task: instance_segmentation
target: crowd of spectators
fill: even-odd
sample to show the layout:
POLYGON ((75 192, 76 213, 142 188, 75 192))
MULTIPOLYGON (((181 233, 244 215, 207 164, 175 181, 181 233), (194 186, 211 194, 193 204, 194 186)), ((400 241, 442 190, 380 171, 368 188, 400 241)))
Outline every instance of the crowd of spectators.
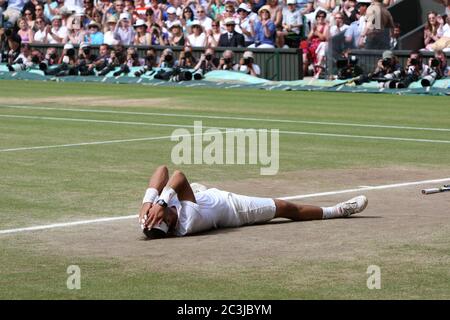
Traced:
MULTIPOLYGON (((329 39, 335 35, 345 33, 345 48, 396 49, 401 31, 399 24, 395 24, 386 7, 395 4, 396 0, 53 0, 0 0, 0 26, 14 27, 23 44, 65 44, 89 46, 104 44, 110 46, 150 46, 155 45, 213 48, 220 47, 277 48, 300 48, 303 54, 304 74, 318 76, 325 70, 329 39)), ((424 46, 426 50, 445 50, 450 43, 450 18, 431 12, 428 16, 428 21, 425 31, 424 46)), ((448 0, 439 0, 443 2, 449 8, 448 0)))

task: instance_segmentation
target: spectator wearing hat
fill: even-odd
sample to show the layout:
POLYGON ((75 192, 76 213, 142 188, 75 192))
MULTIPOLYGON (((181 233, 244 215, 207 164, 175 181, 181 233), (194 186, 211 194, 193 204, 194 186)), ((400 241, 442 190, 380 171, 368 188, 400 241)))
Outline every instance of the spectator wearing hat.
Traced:
POLYGON ((171 26, 175 23, 180 23, 176 14, 176 9, 173 7, 169 7, 166 12, 167 12, 167 19, 164 24, 165 24, 166 29, 170 29, 171 26))
MULTIPOLYGON (((303 25, 303 19, 302 15, 300 11, 296 6, 296 0, 287 0, 287 7, 282 12, 283 19, 282 20, 282 30, 277 31, 277 46, 282 49, 285 45, 285 38, 294 38, 300 36, 301 29, 303 25)), ((298 41, 297 44, 298 47, 298 41)))
POLYGON ((203 27, 202 26, 198 20, 196 20, 192 23, 191 27, 192 29, 192 33, 188 36, 187 41, 188 44, 193 47, 206 47, 208 44, 208 40, 206 35, 203 31, 203 27))
POLYGON ((397 71, 400 71, 402 67, 401 66, 398 59, 393 53, 393 52, 389 50, 385 50, 382 55, 382 58, 378 60, 376 67, 372 74, 373 79, 374 78, 383 78, 388 74, 392 74, 397 71))
POLYGON ((348 29, 345 32, 345 41, 348 47, 353 48, 360 48, 364 47, 365 41, 365 37, 361 35, 365 28, 366 21, 365 16, 367 9, 371 2, 370 0, 357 0, 357 15, 358 19, 350 25, 348 29))
POLYGON ((47 43, 52 44, 58 44, 67 43, 68 31, 66 27, 62 26, 61 16, 55 15, 54 17, 53 15, 51 26, 49 25, 46 30, 47 32, 47 43))
POLYGON ((222 34, 220 37, 218 45, 220 47, 244 47, 245 45, 245 40, 243 35, 235 31, 235 22, 233 18, 227 18, 225 21, 226 29, 227 27, 227 32, 222 34))
POLYGON ((117 20, 114 15, 110 15, 106 20, 106 24, 104 30, 104 43, 108 45, 113 46, 119 44, 119 40, 115 39, 114 35, 114 31, 117 24, 117 20))
POLYGON ((256 21, 254 30, 255 34, 255 43, 248 48, 275 48, 275 42, 276 28, 274 22, 270 18, 270 11, 265 7, 259 8, 259 12, 260 21, 256 21))
POLYGON ((97 22, 93 21, 91 21, 88 26, 88 31, 85 36, 84 41, 92 45, 99 45, 103 43, 104 43, 104 36, 102 31, 101 33, 101 27, 97 22))
POLYGON ((366 14, 366 20, 367 22, 361 36, 366 37, 365 48, 368 49, 388 49, 389 47, 390 34, 391 30, 394 26, 393 18, 389 11, 385 7, 382 3, 382 0, 373 0, 372 4, 368 8, 366 14))
MULTIPOLYGON (((254 31, 253 33, 254 27, 255 19, 258 19, 257 15, 251 11, 250 6, 245 3, 241 3, 238 8, 237 12, 240 17, 239 22, 239 26, 245 41, 244 46, 247 47, 254 43, 254 31)), ((296 1, 292 0, 290 1, 296 1)))
POLYGON ((203 28, 205 32, 207 32, 212 29, 212 19, 206 15, 206 11, 204 7, 200 5, 196 7, 197 19, 199 21, 203 28))
POLYGON ((128 13, 122 13, 119 18, 119 20, 114 30, 114 36, 119 42, 119 44, 126 45, 130 45, 134 42, 135 32, 132 26, 131 27, 130 17, 128 13))
POLYGON ((134 45, 143 45, 148 46, 152 44, 152 40, 151 36, 147 31, 148 26, 147 25, 144 20, 140 19, 138 19, 134 25, 135 32, 134 45))
POLYGON ((238 71, 250 75, 257 77, 259 77, 261 73, 261 69, 260 69, 259 65, 256 64, 254 60, 254 53, 250 51, 245 51, 242 58, 240 60, 239 67, 238 71))
POLYGON ((183 31, 182 33, 182 28, 181 23, 174 23, 176 24, 172 24, 171 28, 169 30, 170 34, 169 35, 169 45, 172 46, 184 46, 185 44, 185 37, 183 31))

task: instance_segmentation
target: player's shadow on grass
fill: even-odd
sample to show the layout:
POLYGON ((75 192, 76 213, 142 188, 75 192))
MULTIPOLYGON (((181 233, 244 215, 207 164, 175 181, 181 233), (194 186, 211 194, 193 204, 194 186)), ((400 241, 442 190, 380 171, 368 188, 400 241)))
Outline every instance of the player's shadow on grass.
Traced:
MULTIPOLYGON (((313 221, 317 221, 319 220, 299 221, 295 221, 281 218, 277 218, 277 219, 266 222, 243 226, 238 228, 222 228, 196 233, 188 236, 189 238, 194 237, 198 237, 211 235, 226 234, 236 232, 243 228, 248 228, 261 226, 268 225, 275 225, 289 223, 305 223, 313 221)), ((352 216, 342 219, 377 219, 384 218, 381 216, 352 216)), ((165 239, 149 239, 143 236, 140 240, 148 241, 162 240, 165 239)), ((182 239, 185 237, 179 237, 171 235, 166 238, 173 239, 182 239)))

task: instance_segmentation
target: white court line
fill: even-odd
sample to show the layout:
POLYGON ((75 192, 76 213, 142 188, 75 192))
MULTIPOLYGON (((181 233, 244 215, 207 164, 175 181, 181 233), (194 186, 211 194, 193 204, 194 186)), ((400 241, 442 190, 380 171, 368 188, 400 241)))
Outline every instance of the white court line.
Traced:
MULTIPOLYGON (((164 124, 158 123, 136 122, 123 121, 101 120, 86 119, 53 117, 31 116, 9 115, 0 114, 0 117, 9 118, 17 118, 41 120, 60 121, 86 122, 91 123, 106 123, 126 125, 136 125, 153 126, 166 127, 189 128, 193 128, 195 125, 177 124, 164 124)), ((436 143, 450 144, 450 140, 439 140, 427 139, 409 138, 393 137, 377 136, 355 135, 344 134, 324 133, 313 132, 291 131, 287 131, 279 130, 280 134, 300 135, 334 137, 364 139, 375 140, 396 141, 413 142, 436 143)), ((236 128, 201 126, 206 129, 210 128, 227 129, 236 129, 236 128)), ((266 129, 264 128, 253 128, 256 129, 266 129)), ((1 148, 0 152, 2 152, 1 148)))
POLYGON ((177 117, 207 119, 239 120, 248 121, 282 123, 312 124, 317 125, 361 127, 373 128, 377 128, 411 130, 434 131, 441 131, 450 132, 450 128, 437 128, 421 127, 399 126, 372 124, 345 123, 339 122, 308 121, 302 120, 276 119, 253 118, 249 117, 214 116, 200 115, 193 115, 170 113, 144 112, 118 111, 110 110, 88 109, 64 108, 44 107, 12 105, 0 105, 0 108, 30 109, 37 110, 71 111, 72 112, 103 113, 115 114, 134 115, 154 116, 177 117))
MULTIPOLYGON (((340 194, 374 190, 378 190, 396 188, 418 185, 450 181, 450 176, 449 178, 426 180, 402 183, 383 185, 361 188, 348 189, 333 191, 301 195, 282 197, 276 199, 289 200, 296 200, 300 199, 317 197, 340 194)), ((54 224, 37 226, 20 228, 12 229, 0 230, 0 234, 9 234, 50 229, 58 228, 81 225, 102 222, 107 222, 137 218, 138 215, 126 215, 128 216, 112 217, 108 217, 96 219, 54 224)))

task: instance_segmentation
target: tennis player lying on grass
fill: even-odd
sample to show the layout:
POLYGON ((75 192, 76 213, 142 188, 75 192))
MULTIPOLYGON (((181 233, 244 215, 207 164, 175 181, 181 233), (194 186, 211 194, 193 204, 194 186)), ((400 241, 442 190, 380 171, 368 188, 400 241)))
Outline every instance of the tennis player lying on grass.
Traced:
POLYGON ((217 228, 236 227, 266 222, 276 218, 285 218, 297 221, 303 221, 347 217, 352 214, 359 213, 366 208, 368 201, 365 196, 359 196, 331 207, 321 207, 295 204, 284 200, 267 198, 249 197, 228 192, 213 188, 209 189, 199 184, 190 185, 185 175, 180 171, 175 171, 169 180, 169 173, 166 166, 159 166, 150 179, 143 201, 139 216, 139 221, 145 235, 151 239, 163 238, 170 234, 178 236, 184 236, 217 228))

